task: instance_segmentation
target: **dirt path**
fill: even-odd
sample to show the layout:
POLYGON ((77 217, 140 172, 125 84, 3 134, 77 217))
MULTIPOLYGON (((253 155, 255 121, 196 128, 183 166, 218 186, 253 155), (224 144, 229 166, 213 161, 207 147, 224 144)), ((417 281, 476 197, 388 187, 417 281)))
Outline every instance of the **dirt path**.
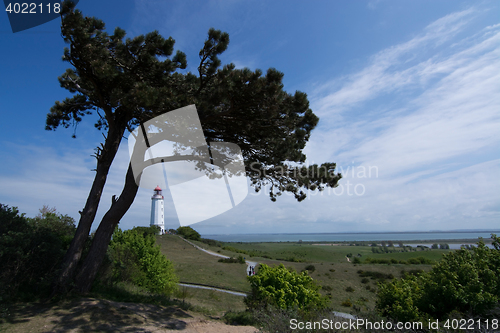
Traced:
POLYGON ((227 325, 222 322, 208 319, 202 315, 183 310, 175 306, 165 307, 146 304, 126 303, 88 298, 62 302, 54 304, 23 304, 14 306, 9 309, 10 314, 5 322, 0 325, 0 331, 5 332, 25 333, 30 332, 42 333, 49 332, 68 332, 75 333, 92 331, 105 332, 169 332, 200 333, 251 333, 258 332, 256 328, 249 326, 233 326, 227 325))
MULTIPOLYGON (((224 255, 208 250, 196 245, 193 243, 180 236, 177 236, 181 239, 191 245, 197 249, 202 251, 210 255, 222 258, 231 258, 228 256, 224 255)), ((245 260, 247 266, 246 271, 246 275, 248 276, 250 271, 250 267, 256 268, 259 263, 257 262, 253 262, 245 260)))
POLYGON ((185 287, 201 289, 212 290, 216 291, 223 292, 237 296, 241 296, 245 297, 248 295, 247 294, 240 292, 233 291, 229 290, 226 290, 214 287, 197 285, 192 284, 180 283, 179 282, 179 286, 183 286, 185 287))
POLYGON ((222 258, 229 258, 231 257, 227 256, 208 250, 204 249, 199 246, 198 246, 191 242, 180 236, 177 236, 181 239, 191 245, 197 249, 202 251, 213 256, 219 257, 222 258))
MULTIPOLYGON (((219 257, 225 258, 229 258, 228 256, 222 255, 218 253, 204 249, 196 245, 180 236, 178 237, 198 249, 208 254, 219 257)), ((355 320, 357 318, 347 313, 333 311, 334 315, 338 317, 344 318, 351 319, 355 320)), ((236 293, 211 287, 201 287, 187 284, 184 286, 188 287, 201 288, 206 289, 210 289, 218 291, 227 292, 235 294, 236 293)), ((247 266, 246 271, 247 277, 250 271, 250 267, 257 267, 258 262, 254 262, 246 261, 247 266)), ((350 262, 350 258, 346 256, 347 261, 350 262)), ((239 296, 246 296, 246 294, 242 294, 239 296)), ((340 245, 338 244, 328 244, 331 245, 340 245)), ((312 244, 315 245, 323 245, 321 244, 312 244)), ((239 332, 237 331, 230 331, 233 332, 239 332)))

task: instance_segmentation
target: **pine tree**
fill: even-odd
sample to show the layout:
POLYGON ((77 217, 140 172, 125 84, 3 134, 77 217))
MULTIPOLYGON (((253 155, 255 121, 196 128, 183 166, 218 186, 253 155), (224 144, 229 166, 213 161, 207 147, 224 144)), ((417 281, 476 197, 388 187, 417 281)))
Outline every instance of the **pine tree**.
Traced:
POLYGON ((290 166, 290 162, 302 163, 306 158, 302 151, 319 119, 310 110, 306 94, 298 92, 292 95, 283 90, 283 73, 271 68, 264 75, 260 70, 236 69, 232 63, 222 67, 218 57, 229 45, 229 34, 211 28, 199 56, 198 74, 178 72, 187 67, 185 54, 179 51, 172 57, 174 42, 172 38, 165 39, 156 31, 130 39, 122 29, 116 28, 112 36, 106 33, 104 24, 100 19, 85 17, 67 0, 61 12, 61 34, 70 47, 65 49, 63 60, 72 65, 59 79, 61 86, 75 95, 54 105, 47 116, 46 128, 53 131, 60 126, 66 127, 75 126, 87 115, 95 113, 100 117, 94 125, 104 133, 105 141, 94 151, 97 162, 95 177, 74 238, 64 260, 61 273, 55 284, 54 292, 65 292, 71 280, 76 279, 76 288, 82 292, 89 291, 104 256, 115 227, 133 202, 138 189, 130 165, 126 175, 124 187, 121 194, 112 198, 112 204, 100 223, 88 254, 77 272, 77 267, 100 201, 106 178, 125 131, 130 131, 146 121, 166 112, 192 104, 196 105, 207 142, 230 142, 240 146, 245 161, 246 173, 256 190, 269 185, 271 200, 275 201, 277 196, 286 191, 293 193, 299 202, 306 197, 305 189, 322 190, 325 186, 336 187, 341 175, 335 172, 336 163, 326 163, 320 166, 290 166))

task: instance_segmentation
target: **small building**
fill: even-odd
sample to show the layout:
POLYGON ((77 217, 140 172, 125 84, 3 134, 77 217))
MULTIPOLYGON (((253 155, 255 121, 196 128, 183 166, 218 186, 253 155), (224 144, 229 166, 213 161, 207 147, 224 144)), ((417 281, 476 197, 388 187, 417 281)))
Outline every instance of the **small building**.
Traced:
POLYGON ((165 233, 164 216, 164 198, 162 194, 162 189, 158 186, 154 189, 154 193, 152 197, 151 215, 150 226, 157 226, 161 229, 160 231, 160 235, 165 233))

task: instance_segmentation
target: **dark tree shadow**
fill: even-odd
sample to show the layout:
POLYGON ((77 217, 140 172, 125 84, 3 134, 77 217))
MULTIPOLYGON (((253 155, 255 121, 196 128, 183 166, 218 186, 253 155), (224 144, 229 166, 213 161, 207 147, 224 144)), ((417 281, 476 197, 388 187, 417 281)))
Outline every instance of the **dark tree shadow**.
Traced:
POLYGON ((189 314, 175 305, 167 307, 149 304, 119 302, 89 298, 65 300, 56 303, 44 302, 46 303, 15 304, 9 307, 9 315, 6 319, 7 323, 16 326, 17 331, 54 332, 67 332, 71 331, 84 332, 155 332, 159 329, 180 330, 186 329, 187 325, 186 319, 194 318, 189 314))

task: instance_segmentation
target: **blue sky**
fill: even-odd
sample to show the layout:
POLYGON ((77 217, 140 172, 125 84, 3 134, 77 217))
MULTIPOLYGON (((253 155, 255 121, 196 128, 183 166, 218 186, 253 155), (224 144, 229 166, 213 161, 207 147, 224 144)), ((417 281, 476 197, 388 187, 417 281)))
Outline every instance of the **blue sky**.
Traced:
MULTIPOLYGON (((77 7, 86 15, 101 18, 111 32, 118 25, 131 37, 154 30, 176 39, 176 48, 187 54, 189 71, 196 71, 199 51, 210 27, 229 32, 231 42, 221 61, 243 67, 266 69, 273 66, 284 73, 285 90, 307 92, 313 110, 321 119, 305 150, 309 163, 336 162, 344 177, 336 190, 310 194, 305 201, 298 204, 292 196, 281 196, 275 204, 261 192, 257 195, 250 189, 248 197, 237 207, 223 214, 192 226, 203 234, 301 232, 394 231, 472 229, 498 229, 500 218, 500 38, 499 2, 494 1, 317 1, 313 4, 296 1, 111 1, 102 2, 81 0, 77 7)), ((95 118, 88 117, 77 127, 77 139, 72 139, 73 129, 44 130, 45 117, 53 103, 70 95, 59 86, 57 79, 69 65, 61 61, 64 43, 60 36, 58 20, 13 35, 5 12, 0 15, 0 36, 2 43, 0 58, 0 109, 3 121, 0 126, 0 203, 16 207, 33 217, 43 205, 55 206, 60 212, 78 218, 91 186, 95 161, 90 156, 103 137, 94 127, 95 118)), ((94 228, 111 203, 111 195, 120 193, 128 161, 127 147, 124 141, 110 173, 94 228)), ((148 225, 152 192, 140 189, 135 202, 120 224, 124 230, 138 225, 148 225)), ((166 227, 178 227, 175 209, 166 192, 166 227)))

